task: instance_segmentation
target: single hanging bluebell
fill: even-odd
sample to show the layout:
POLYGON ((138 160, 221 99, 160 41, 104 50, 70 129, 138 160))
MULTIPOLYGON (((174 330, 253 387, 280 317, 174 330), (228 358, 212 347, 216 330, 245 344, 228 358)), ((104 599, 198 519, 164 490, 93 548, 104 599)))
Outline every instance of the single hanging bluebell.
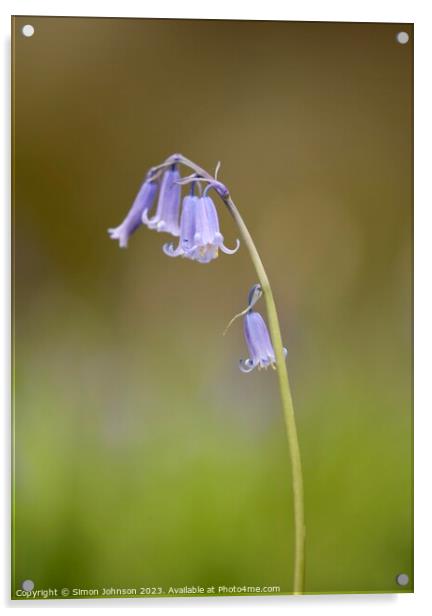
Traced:
POLYGON ((161 232, 169 233, 174 236, 179 236, 180 230, 179 223, 179 219, 181 196, 181 187, 179 183, 181 177, 177 165, 173 164, 170 168, 165 171, 162 178, 156 212, 153 217, 148 217, 148 210, 144 210, 142 217, 142 222, 148 226, 148 228, 161 232))
POLYGON ((107 229, 111 239, 118 240, 121 248, 127 248, 129 238, 132 234, 142 223, 142 215, 151 208, 154 202, 158 186, 157 182, 148 177, 144 182, 141 187, 126 217, 118 227, 107 229))
POLYGON ((214 201, 206 194, 207 188, 202 196, 194 196, 194 183, 193 181, 190 195, 186 196, 183 200, 182 212, 180 226, 180 237, 178 245, 175 249, 173 244, 165 244, 163 248, 166 255, 173 257, 182 256, 205 264, 218 257, 218 249, 227 254, 234 254, 238 250, 240 243, 237 238, 235 249, 230 249, 224 245, 224 236, 220 233, 219 219, 214 201))
MULTIPOLYGON (((248 304, 249 307, 244 317, 243 326, 244 334, 250 357, 244 360, 240 360, 240 369, 244 372, 249 372, 258 367, 258 369, 265 368, 266 370, 269 366, 276 367, 276 360, 274 350, 266 324, 261 314, 253 310, 252 308, 258 285, 254 285, 249 293, 248 304)), ((284 356, 287 357, 287 349, 283 348, 284 356)))

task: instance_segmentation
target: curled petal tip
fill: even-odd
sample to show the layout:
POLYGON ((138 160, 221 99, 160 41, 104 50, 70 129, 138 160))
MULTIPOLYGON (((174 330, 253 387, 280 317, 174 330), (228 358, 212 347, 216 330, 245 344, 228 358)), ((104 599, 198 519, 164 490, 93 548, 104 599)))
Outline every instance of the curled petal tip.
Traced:
POLYGON ((223 241, 223 237, 221 235, 222 239, 222 240, 220 244, 219 243, 219 248, 226 254, 235 254, 238 250, 240 246, 240 242, 238 238, 236 239, 236 243, 235 248, 231 249, 226 246, 223 241))
POLYGON ((239 367, 242 372, 247 373, 251 372, 255 367, 254 363, 251 359, 247 358, 249 359, 243 360, 243 359, 239 361, 239 367))
POLYGON ((174 244, 171 244, 167 243, 163 245, 162 249, 164 253, 165 254, 170 257, 176 257, 182 255, 183 253, 182 249, 178 247, 179 248, 174 248, 174 244))
POLYGON ((148 210, 144 210, 144 211, 141 218, 143 224, 145 224, 150 227, 151 223, 152 225, 153 219, 155 217, 149 218, 148 214, 148 210))
POLYGON ((172 244, 165 243, 162 247, 163 252, 168 256, 172 256, 173 251, 174 253, 174 248, 172 244))

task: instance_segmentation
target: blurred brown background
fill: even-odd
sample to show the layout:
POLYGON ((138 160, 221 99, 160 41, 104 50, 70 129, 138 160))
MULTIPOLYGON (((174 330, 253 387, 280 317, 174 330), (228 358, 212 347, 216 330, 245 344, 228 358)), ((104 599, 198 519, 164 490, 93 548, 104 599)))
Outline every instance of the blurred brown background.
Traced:
MULTIPOLYGON (((239 321, 223 339, 226 322, 245 306, 246 294, 256 278, 244 246, 234 258, 223 255, 209 266, 164 256, 161 249, 168 236, 138 229, 125 252, 105 232, 122 221, 148 168, 179 151, 211 171, 220 159, 221 174, 255 239, 271 279, 281 319, 301 443, 305 477, 307 540, 306 588, 307 592, 398 591, 395 575, 408 572, 412 591, 412 130, 413 28, 406 24, 371 24, 18 17, 13 20, 15 419, 15 590, 28 577, 39 587, 61 586, 280 585, 283 592, 291 592, 292 516, 289 461, 275 373, 240 374, 236 362, 247 355, 239 321), (411 34, 408 45, 400 45, 394 38, 401 29, 411 34), (32 38, 22 37, 21 27, 30 22, 36 30, 32 38)), ((230 246, 237 232, 221 208, 222 230, 230 246)))

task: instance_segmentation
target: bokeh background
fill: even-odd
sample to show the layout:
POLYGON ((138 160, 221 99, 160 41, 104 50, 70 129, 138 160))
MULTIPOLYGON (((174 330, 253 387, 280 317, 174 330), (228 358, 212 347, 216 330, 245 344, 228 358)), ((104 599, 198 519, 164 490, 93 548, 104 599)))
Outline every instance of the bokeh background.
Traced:
MULTIPOLYGON (((240 320, 222 337, 227 321, 245 306, 246 294, 256 278, 244 246, 234 258, 223 255, 208 266, 164 256, 161 247, 167 236, 139 228, 124 252, 105 233, 123 219, 148 168, 179 151, 211 171, 222 160, 221 174, 257 242, 273 285, 286 347, 304 466, 307 535, 306 580, 307 593, 412 591, 412 25, 400 24, 299 23, 78 18, 17 17, 13 19, 13 158, 15 379, 14 384, 14 592, 26 578, 43 587, 278 585, 285 594, 291 592, 293 533, 290 467, 275 372, 240 373, 236 364, 246 353, 240 320), (409 574, 411 583, 401 590, 394 579, 401 572, 409 574), (408 45, 398 45, 395 36, 402 29, 411 35, 408 45), (36 27, 32 39, 20 35, 26 22, 36 27)), ((221 222, 228 244, 237 237, 232 221, 221 208, 221 222)))

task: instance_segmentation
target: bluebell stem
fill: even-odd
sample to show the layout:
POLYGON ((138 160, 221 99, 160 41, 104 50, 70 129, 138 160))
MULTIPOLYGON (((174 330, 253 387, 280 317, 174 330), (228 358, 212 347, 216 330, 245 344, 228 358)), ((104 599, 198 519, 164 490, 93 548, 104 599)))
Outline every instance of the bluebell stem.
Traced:
POLYGON ((208 263, 217 257, 219 249, 226 254, 233 254, 238 250, 240 243, 237 239, 235 248, 231 249, 225 246, 223 236, 220 232, 218 214, 213 200, 206 194, 209 187, 207 187, 202 197, 193 195, 195 180, 192 180, 192 194, 184 198, 183 202, 180 229, 180 237, 178 246, 174 248, 173 244, 165 244, 163 248, 166 255, 173 257, 182 256, 203 263, 208 263))
POLYGON ((132 234, 142 223, 142 215, 152 207, 157 191, 157 182, 148 176, 142 185, 126 217, 118 227, 107 229, 111 239, 119 240, 119 245, 122 249, 127 247, 129 238, 132 234))
POLYGON ((175 236, 179 236, 179 217, 181 197, 180 174, 177 165, 173 164, 169 169, 165 170, 162 178, 156 213, 153 217, 149 218, 148 214, 148 210, 143 211, 142 222, 147 225, 150 229, 154 229, 160 232, 166 232, 175 236))

